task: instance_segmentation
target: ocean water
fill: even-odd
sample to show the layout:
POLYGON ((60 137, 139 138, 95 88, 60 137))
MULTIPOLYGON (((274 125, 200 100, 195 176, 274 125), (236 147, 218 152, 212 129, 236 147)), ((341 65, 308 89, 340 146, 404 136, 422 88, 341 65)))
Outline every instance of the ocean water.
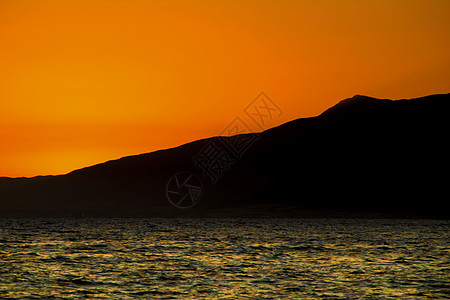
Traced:
POLYGON ((409 299, 450 299, 450 256, 449 221, 417 220, 251 219, 0 219, 0 299, 46 298, 129 299, 143 298, 152 299, 409 299))

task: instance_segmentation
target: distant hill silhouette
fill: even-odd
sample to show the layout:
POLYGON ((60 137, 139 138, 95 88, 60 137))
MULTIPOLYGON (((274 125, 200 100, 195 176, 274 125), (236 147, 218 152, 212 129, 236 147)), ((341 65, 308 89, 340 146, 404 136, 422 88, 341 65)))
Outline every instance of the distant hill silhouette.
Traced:
POLYGON ((315 117, 298 119, 257 134, 225 138, 218 137, 196 141, 174 148, 141 155, 126 157, 74 171, 66 175, 29 178, 0 178, 0 216, 75 216, 226 216, 351 217, 418 217, 449 218, 443 202, 448 202, 449 163, 450 93, 407 100, 386 100, 357 95, 341 102, 315 117), (254 139, 254 144, 213 184, 195 165, 193 158, 210 144, 233 142, 240 138, 244 141, 254 139), (190 209, 179 210, 170 204, 166 196, 167 183, 172 176, 180 171, 191 172, 201 179, 203 186, 203 195, 198 205, 190 209))

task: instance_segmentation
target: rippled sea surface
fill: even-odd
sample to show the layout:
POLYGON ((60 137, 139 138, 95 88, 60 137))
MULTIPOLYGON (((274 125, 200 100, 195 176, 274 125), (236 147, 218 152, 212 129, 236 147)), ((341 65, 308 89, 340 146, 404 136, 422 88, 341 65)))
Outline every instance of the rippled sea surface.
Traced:
POLYGON ((0 219, 0 298, 90 298, 213 299, 277 298, 290 299, 347 299, 351 298, 380 299, 450 299, 450 256, 449 221, 415 220, 347 220, 295 219, 13 219, 0 219))

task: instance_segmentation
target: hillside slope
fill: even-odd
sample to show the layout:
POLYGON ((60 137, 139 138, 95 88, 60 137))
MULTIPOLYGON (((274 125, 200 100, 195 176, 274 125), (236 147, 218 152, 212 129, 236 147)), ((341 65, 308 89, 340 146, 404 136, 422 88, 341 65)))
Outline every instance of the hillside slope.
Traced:
POLYGON ((443 201, 448 198, 448 145, 450 93, 407 100, 386 100, 357 95, 342 101, 316 117, 298 119, 261 133, 226 138, 220 137, 196 141, 174 148, 120 159, 77 170, 65 175, 15 179, 0 178, 0 216, 255 216, 362 216, 367 215, 448 218, 449 214, 443 207, 443 201), (202 196, 195 208, 179 210, 170 204, 166 195, 169 179, 180 171, 194 173, 202 183, 202 196), (199 159, 212 148, 227 154, 216 165, 225 168, 215 183, 200 167, 199 159), (249 149, 237 154, 235 150, 247 144, 249 149))

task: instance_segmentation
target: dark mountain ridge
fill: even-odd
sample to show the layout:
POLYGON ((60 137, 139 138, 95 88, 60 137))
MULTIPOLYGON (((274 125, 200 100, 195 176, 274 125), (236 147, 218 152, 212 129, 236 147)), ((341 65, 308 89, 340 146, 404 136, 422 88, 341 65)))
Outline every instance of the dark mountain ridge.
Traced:
POLYGON ((260 133, 230 137, 216 137, 192 142, 178 147, 135 156, 130 156, 74 171, 65 175, 28 178, 0 178, 0 216, 238 216, 287 216, 291 217, 312 216, 340 217, 345 216, 418 217, 449 218, 449 213, 443 208, 449 193, 447 189, 449 160, 448 137, 450 93, 407 100, 379 99, 358 95, 342 101, 315 117, 298 119, 260 133), (216 182, 211 182, 195 164, 194 157, 211 144, 221 144, 239 141, 254 141, 250 148, 234 161, 216 182), (179 210, 169 203, 166 192, 169 179, 179 171, 194 173, 202 181, 203 195, 198 205, 190 209, 179 210))

